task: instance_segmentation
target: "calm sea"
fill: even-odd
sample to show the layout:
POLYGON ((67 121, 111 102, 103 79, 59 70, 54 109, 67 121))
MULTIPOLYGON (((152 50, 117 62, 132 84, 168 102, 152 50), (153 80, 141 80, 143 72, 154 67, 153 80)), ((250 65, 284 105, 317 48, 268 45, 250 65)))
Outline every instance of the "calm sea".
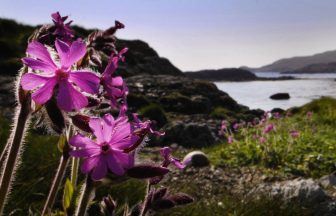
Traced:
MULTIPOLYGON (((336 97, 336 73, 332 73, 328 74, 285 74, 299 78, 301 79, 296 80, 274 81, 260 81, 238 82, 216 82, 217 87, 227 93, 239 103, 247 106, 253 109, 258 108, 265 110, 270 110, 274 108, 281 108, 286 109, 295 106, 300 106, 322 96, 327 96, 336 97), (286 92, 290 94, 291 98, 288 100, 272 100, 269 98, 271 95, 280 92, 286 92)), ((264 72, 260 73, 256 73, 257 76, 262 77, 276 77, 283 76, 279 73, 275 72, 264 72)))

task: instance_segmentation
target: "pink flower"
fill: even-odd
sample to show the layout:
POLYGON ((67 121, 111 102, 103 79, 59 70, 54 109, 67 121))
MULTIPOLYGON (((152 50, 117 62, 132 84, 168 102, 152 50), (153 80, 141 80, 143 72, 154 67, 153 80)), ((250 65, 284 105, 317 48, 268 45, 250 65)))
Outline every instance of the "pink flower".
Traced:
POLYGON ((68 43, 71 42, 71 41, 74 36, 73 31, 70 26, 70 24, 73 22, 71 21, 67 22, 69 23, 65 23, 65 22, 68 17, 69 16, 66 16, 62 17, 59 12, 58 12, 51 14, 52 20, 55 26, 55 31, 52 33, 55 35, 59 38, 68 43))
POLYGON ((229 144, 232 144, 234 140, 232 136, 228 136, 227 140, 229 144))
POLYGON ((161 155, 164 159, 162 166, 164 167, 168 167, 171 163, 176 166, 176 167, 180 169, 184 169, 185 167, 186 166, 182 163, 178 159, 171 156, 171 149, 169 147, 165 147, 161 149, 160 152, 161 155))
POLYGON ((81 171, 84 173, 89 173, 92 171, 91 175, 93 180, 99 180, 106 176, 108 170, 115 174, 120 176, 124 174, 126 169, 128 169, 134 166, 134 153, 126 153, 123 151, 137 141, 138 137, 133 134, 132 126, 128 121, 127 117, 119 117, 118 119, 114 119, 110 114, 106 114, 103 118, 90 118, 89 125, 96 137, 96 140, 92 140, 80 134, 76 135, 71 138, 69 143, 73 146, 79 148, 70 152, 70 156, 85 158, 81 166, 81 171))
POLYGON ((238 130, 240 126, 239 123, 234 123, 233 128, 234 130, 238 130))
POLYGON ((259 140, 260 143, 264 143, 268 140, 264 137, 260 137, 259 140))
POLYGON ((269 124, 264 128, 263 133, 266 134, 274 130, 275 126, 274 128, 274 124, 269 124))
POLYGON ((139 119, 138 114, 134 113, 132 114, 133 118, 133 123, 136 130, 137 131, 141 131, 141 133, 157 135, 155 136, 162 136, 166 134, 164 132, 156 131, 152 128, 152 121, 148 120, 143 122, 139 119))
POLYGON ((312 119, 313 113, 312 111, 308 111, 306 115, 309 120, 312 119))
POLYGON ((221 122, 221 126, 218 132, 219 137, 220 136, 224 136, 227 131, 227 127, 228 123, 226 120, 224 120, 221 122))
POLYGON ((273 112, 273 117, 276 119, 280 119, 281 118, 281 114, 279 112, 275 112, 274 114, 273 112))
POLYGON ((85 43, 79 40, 73 42, 70 46, 62 41, 56 40, 55 45, 60 61, 60 65, 57 65, 51 57, 46 47, 37 41, 31 42, 28 46, 27 53, 32 57, 26 57, 22 59, 23 63, 35 71, 40 71, 40 73, 27 73, 22 76, 21 83, 23 90, 33 90, 32 99, 38 104, 43 105, 53 96, 55 87, 58 86, 57 103, 60 108, 66 111, 78 110, 88 105, 88 99, 80 92, 82 91, 91 94, 98 93, 100 78, 90 70, 80 70, 72 71, 71 67, 85 55, 86 51, 85 43))
POLYGON ((117 100, 120 98, 124 98, 124 100, 128 93, 128 89, 124 81, 121 76, 119 76, 113 77, 113 73, 115 72, 118 67, 119 60, 124 61, 124 56, 122 55, 126 53, 128 49, 124 48, 117 54, 119 55, 112 54, 108 64, 105 69, 102 75, 102 83, 106 92, 106 97, 111 100, 111 104, 114 106, 118 105, 117 104, 117 100))
POLYGON ((292 137, 292 138, 296 138, 300 136, 300 132, 296 130, 292 130, 291 129, 290 134, 292 137))

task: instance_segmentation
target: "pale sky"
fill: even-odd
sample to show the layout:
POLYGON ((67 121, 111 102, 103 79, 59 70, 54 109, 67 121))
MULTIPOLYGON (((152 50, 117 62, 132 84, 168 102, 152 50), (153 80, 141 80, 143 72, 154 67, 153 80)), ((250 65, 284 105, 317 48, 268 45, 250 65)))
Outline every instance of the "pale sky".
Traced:
POLYGON ((0 17, 11 18, 26 24, 41 24, 50 22, 50 14, 58 10, 63 15, 70 15, 75 24, 90 28, 94 27, 104 29, 112 25, 116 19, 124 23, 127 27, 118 33, 118 37, 128 39, 140 39, 146 41, 158 52, 160 56, 167 57, 171 62, 182 70, 190 70, 211 69, 229 67, 238 67, 244 65, 255 67, 270 63, 280 58, 301 55, 308 55, 329 50, 336 50, 336 0, 118 0, 30 0, 0 0, 0 17))

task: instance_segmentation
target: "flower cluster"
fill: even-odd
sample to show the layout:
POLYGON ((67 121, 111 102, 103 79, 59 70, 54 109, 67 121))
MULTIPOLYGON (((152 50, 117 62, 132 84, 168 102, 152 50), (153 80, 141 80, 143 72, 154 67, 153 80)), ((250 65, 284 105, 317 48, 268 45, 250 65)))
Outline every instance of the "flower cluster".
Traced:
MULTIPOLYGON (((123 24, 116 21, 115 26, 103 31, 97 31, 89 35, 87 39, 78 38, 70 25, 72 21, 66 22, 67 16, 62 16, 57 12, 51 15, 54 26, 43 26, 31 37, 26 51, 27 55, 21 60, 26 67, 20 78, 20 86, 25 93, 31 95, 33 114, 39 113, 43 116, 47 116, 55 126, 61 138, 66 137, 66 142, 62 140, 60 147, 63 159, 54 181, 59 182, 64 175, 66 167, 63 163, 67 163, 69 156, 81 159, 81 172, 87 176, 86 187, 109 176, 121 180, 125 177, 134 177, 148 179, 149 184, 153 185, 158 183, 169 170, 168 165, 172 164, 181 170, 186 166, 170 154, 172 149, 165 147, 160 152, 163 159, 162 165, 148 165, 140 164, 135 160, 138 150, 146 140, 149 134, 163 136, 164 132, 154 131, 150 120, 141 121, 136 113, 129 113, 127 102, 128 89, 125 80, 115 73, 120 63, 125 61, 125 53, 129 50, 125 47, 118 52, 114 44, 116 40, 113 35, 119 29, 125 28, 123 24), (47 112, 38 112, 45 109, 47 112), (108 60, 104 62, 106 55, 108 60), (113 116, 117 112, 119 116, 113 116)), ((42 214, 46 213, 56 196, 58 185, 53 185, 42 214)), ((82 215, 81 206, 89 205, 83 197, 78 208, 77 215, 82 215)), ((108 203, 113 203, 111 198, 104 202, 105 208, 108 203)), ((193 199, 184 197, 188 202, 193 199)), ((179 205, 175 199, 174 205, 179 205)), ((142 209, 143 214, 147 209, 142 209)))

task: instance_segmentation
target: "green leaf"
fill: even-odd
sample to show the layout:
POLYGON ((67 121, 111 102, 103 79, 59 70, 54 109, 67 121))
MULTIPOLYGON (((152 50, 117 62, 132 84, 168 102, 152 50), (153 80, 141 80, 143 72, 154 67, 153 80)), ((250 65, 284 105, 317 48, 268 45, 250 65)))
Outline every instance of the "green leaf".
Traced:
POLYGON ((65 184, 63 198, 63 205, 64 211, 70 207, 71 201, 73 196, 74 190, 73 186, 70 180, 67 177, 65 184))
POLYGON ((57 146, 60 152, 63 152, 64 147, 66 143, 67 142, 66 137, 63 133, 61 136, 60 134, 59 140, 57 144, 57 146))

